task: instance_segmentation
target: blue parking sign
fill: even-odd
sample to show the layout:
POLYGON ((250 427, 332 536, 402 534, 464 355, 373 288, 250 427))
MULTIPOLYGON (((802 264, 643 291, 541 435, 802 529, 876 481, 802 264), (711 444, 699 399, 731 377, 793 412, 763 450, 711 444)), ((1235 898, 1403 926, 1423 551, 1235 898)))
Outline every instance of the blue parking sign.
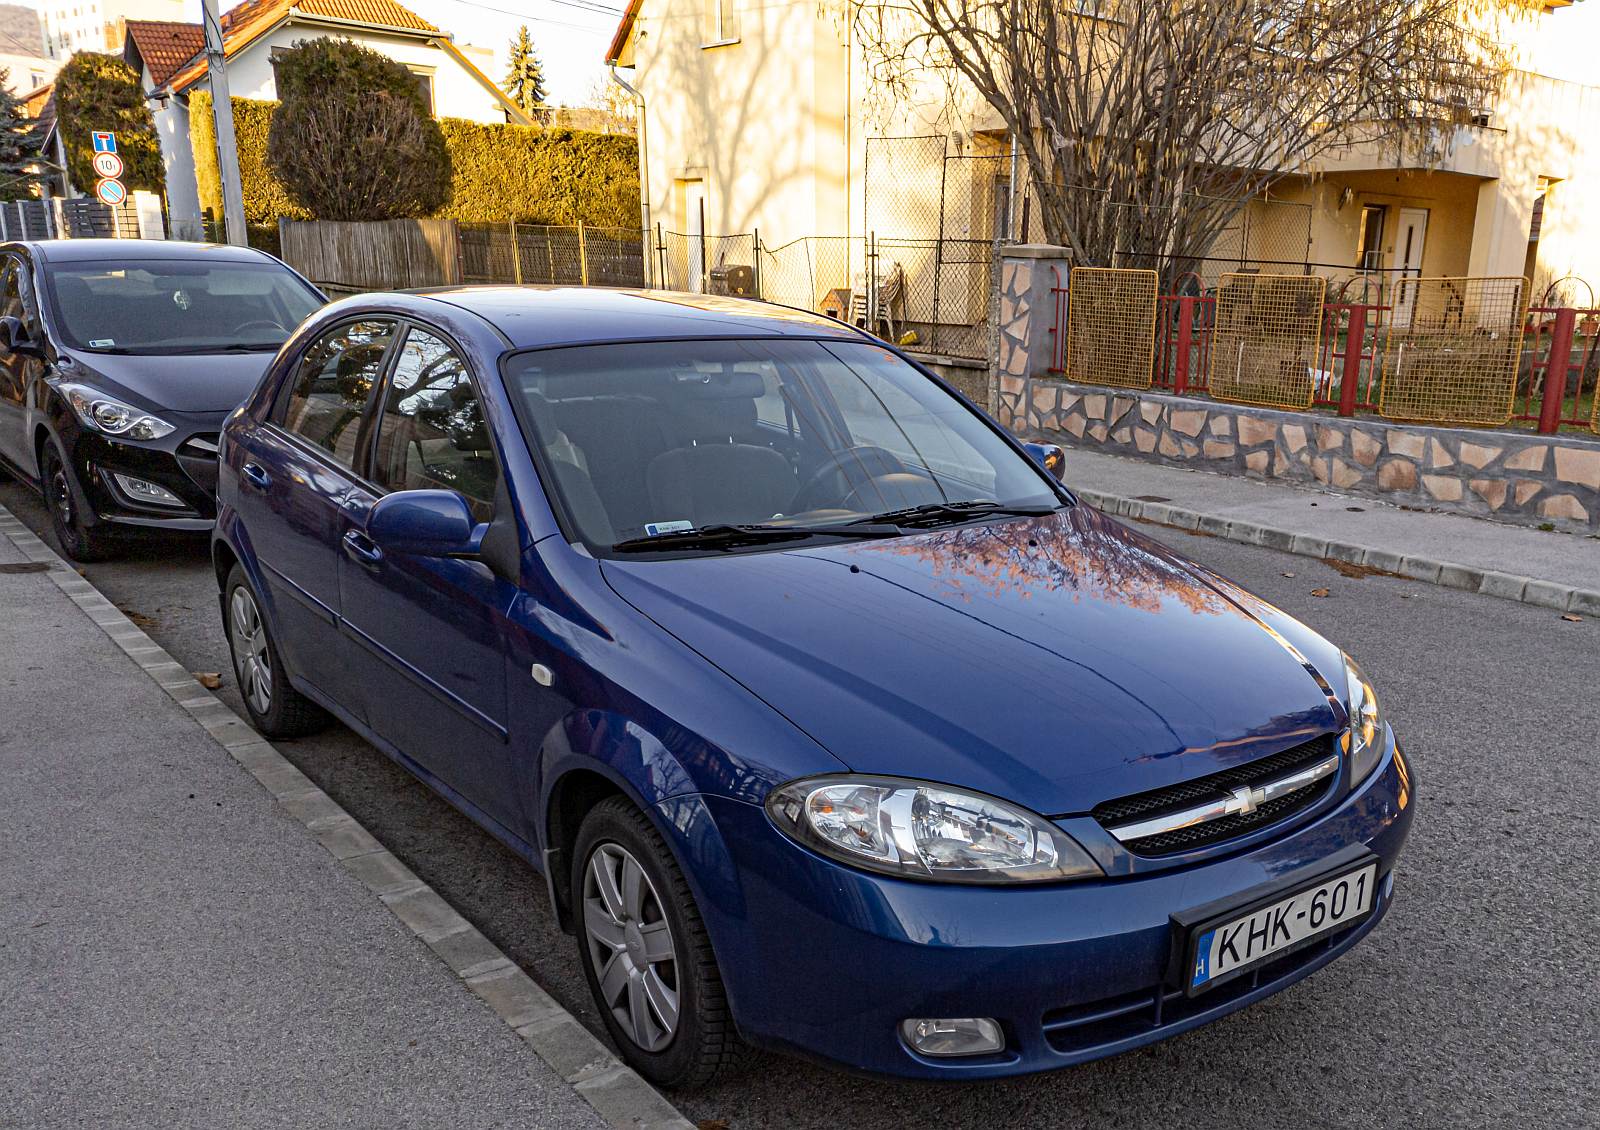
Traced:
POLYGON ((104 152, 117 153, 117 146, 114 131, 94 131, 92 135, 94 152, 104 152))

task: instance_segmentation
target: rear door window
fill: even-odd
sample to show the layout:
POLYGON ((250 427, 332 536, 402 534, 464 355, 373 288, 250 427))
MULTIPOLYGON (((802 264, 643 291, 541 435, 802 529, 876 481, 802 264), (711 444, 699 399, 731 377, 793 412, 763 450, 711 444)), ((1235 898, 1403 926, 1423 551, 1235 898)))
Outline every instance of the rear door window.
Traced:
POLYGON ((314 341, 303 355, 281 408, 281 427, 326 451, 344 467, 357 470, 363 416, 383 371, 385 359, 397 329, 393 321, 376 319, 343 324, 314 341))

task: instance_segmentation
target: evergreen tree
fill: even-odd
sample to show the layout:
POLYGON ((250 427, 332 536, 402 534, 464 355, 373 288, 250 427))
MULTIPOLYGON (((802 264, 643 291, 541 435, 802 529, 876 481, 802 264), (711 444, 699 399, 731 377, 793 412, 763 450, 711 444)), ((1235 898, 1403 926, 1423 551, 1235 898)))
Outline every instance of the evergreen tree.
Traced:
POLYGON ((33 196, 39 177, 36 165, 38 155, 33 130, 36 123, 28 117, 23 99, 10 88, 9 69, 0 68, 0 200, 26 199, 33 196))
POLYGON ((532 42, 527 25, 522 25, 511 46, 509 71, 501 87, 512 100, 531 118, 538 120, 544 112, 546 95, 543 79, 542 66, 532 42))

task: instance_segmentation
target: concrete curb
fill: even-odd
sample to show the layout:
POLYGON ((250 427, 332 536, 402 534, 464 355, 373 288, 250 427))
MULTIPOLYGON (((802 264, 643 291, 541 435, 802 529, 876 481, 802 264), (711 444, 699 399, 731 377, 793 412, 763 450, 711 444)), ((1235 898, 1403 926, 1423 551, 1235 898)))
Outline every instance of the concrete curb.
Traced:
POLYGON ((641 1077, 623 1063, 521 969, 250 726, 205 687, 1 504, 0 531, 27 560, 43 564, 57 586, 298 821, 345 869, 357 878, 556 1073, 577 1091, 609 1126, 624 1130, 692 1130, 693 1125, 641 1077))
POLYGON ((1567 612, 1600 617, 1600 591, 1578 588, 1525 576, 1509 574, 1325 539, 1218 515, 1200 513, 1164 503, 1154 503, 1076 487, 1073 492, 1094 507, 1111 514, 1315 558, 1330 558, 1356 565, 1364 565, 1411 579, 1567 612))

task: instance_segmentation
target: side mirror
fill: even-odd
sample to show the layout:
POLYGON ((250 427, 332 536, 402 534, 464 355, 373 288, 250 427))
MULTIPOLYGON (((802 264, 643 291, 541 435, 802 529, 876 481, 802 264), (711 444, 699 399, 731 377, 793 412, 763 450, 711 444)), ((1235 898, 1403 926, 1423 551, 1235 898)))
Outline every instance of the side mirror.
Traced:
POLYGON ((26 332, 20 320, 14 316, 0 317, 0 348, 6 352, 36 356, 42 355, 42 351, 26 332))
POLYGON ((482 539, 481 528, 474 520, 467 502, 459 493, 447 490, 419 489, 395 492, 381 498, 373 506, 367 521, 366 534, 383 551, 427 557, 473 556, 479 552, 482 539))
POLYGON ((1024 441, 1022 445, 1029 455, 1059 482, 1063 480, 1064 475, 1065 457, 1064 450, 1058 445, 1024 441))

